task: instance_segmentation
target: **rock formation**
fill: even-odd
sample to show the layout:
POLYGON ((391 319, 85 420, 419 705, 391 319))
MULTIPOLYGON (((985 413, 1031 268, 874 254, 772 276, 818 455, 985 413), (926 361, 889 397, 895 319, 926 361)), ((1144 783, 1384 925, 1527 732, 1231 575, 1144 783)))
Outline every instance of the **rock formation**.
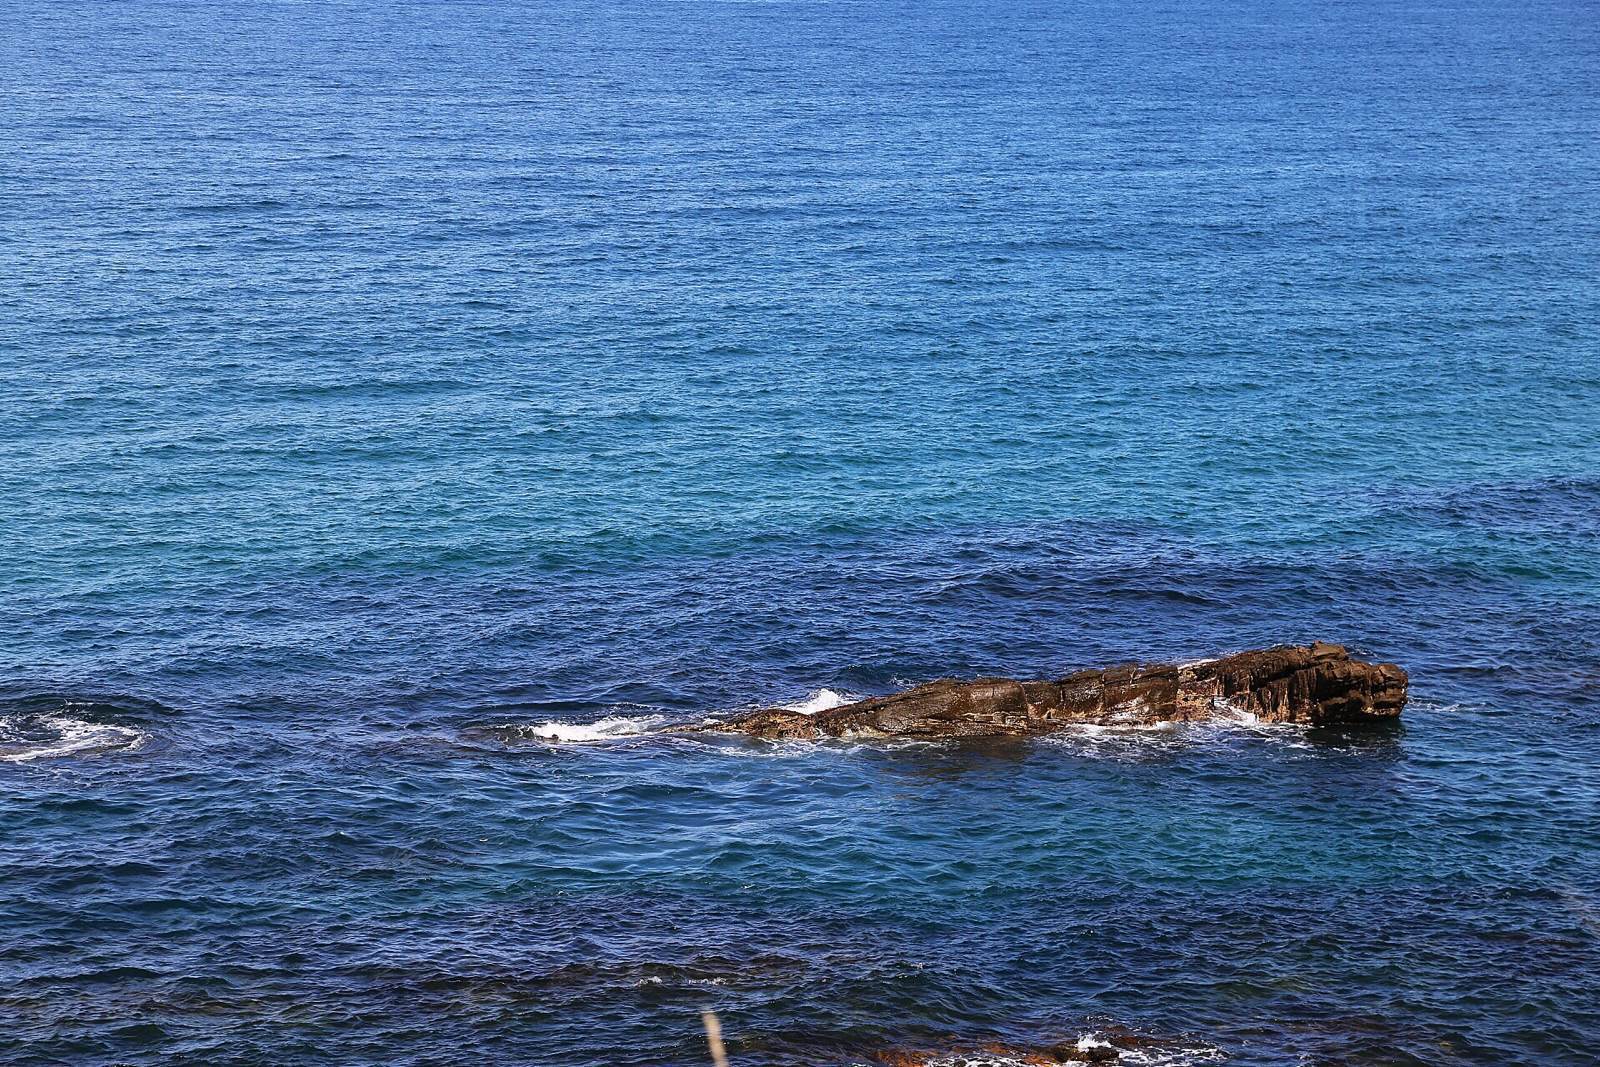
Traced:
POLYGON ((1284 646, 1185 664, 1129 665, 1078 672, 1057 680, 1020 681, 1000 678, 934 681, 895 695, 873 698, 812 714, 783 709, 760 710, 693 730, 744 734, 768 740, 846 738, 946 738, 1038 735, 1072 725, 1132 726, 1210 718, 1218 711, 1245 712, 1264 722, 1322 726, 1372 723, 1397 717, 1406 702, 1408 674, 1394 663, 1373 664, 1352 659, 1345 647, 1320 642, 1307 646, 1284 646))

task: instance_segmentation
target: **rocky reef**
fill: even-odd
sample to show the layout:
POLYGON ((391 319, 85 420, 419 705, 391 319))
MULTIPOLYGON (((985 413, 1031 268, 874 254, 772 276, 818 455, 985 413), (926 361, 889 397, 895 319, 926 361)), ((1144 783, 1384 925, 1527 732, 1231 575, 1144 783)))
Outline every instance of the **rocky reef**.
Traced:
POLYGON ((1075 725, 1134 726, 1207 719, 1220 712, 1246 713, 1263 722, 1344 727, 1392 719, 1400 714, 1407 697, 1408 674, 1396 664, 1356 661, 1343 646, 1319 642, 1304 646, 1283 646, 1183 664, 1128 665, 1081 671, 1059 679, 1024 681, 1001 678, 934 681, 897 694, 873 698, 812 714, 783 709, 764 709, 691 730, 751 735, 766 740, 884 738, 925 739, 1039 735, 1075 725))

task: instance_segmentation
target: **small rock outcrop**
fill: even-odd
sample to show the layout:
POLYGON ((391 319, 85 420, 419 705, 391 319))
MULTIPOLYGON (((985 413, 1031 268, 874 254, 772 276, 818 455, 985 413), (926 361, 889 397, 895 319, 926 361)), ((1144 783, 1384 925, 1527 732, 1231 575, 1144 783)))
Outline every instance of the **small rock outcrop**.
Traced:
POLYGON ((1016 1065, 1020 1067, 1054 1067, 1060 1063, 1082 1067, 1087 1064, 1219 1062, 1226 1058, 1219 1049, 1192 1039, 1154 1037, 1141 1034, 1122 1026, 1112 1025, 1055 1044, 1022 1046, 1004 1042, 972 1043, 953 1042, 941 1050, 901 1049, 879 1052, 869 1058, 882 1067, 935 1067, 939 1065, 1016 1065))
POLYGON ((1396 664, 1355 661, 1343 646, 1319 642, 1305 646, 1284 646, 1184 664, 1129 665, 1078 672, 1059 679, 1027 681, 998 678, 934 681, 891 696, 873 698, 812 714, 783 709, 765 709, 692 730, 743 734, 769 740, 851 738, 947 738, 1039 735, 1074 725, 1133 726, 1207 719, 1220 711, 1245 712, 1264 722, 1328 726, 1357 725, 1398 717, 1407 699, 1408 674, 1396 664))

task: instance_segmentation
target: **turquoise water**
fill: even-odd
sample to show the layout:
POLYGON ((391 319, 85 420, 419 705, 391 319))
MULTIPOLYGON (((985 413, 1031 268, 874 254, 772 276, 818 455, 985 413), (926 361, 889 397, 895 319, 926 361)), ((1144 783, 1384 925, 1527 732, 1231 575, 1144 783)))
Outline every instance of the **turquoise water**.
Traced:
POLYGON ((0 930, 0 1058, 21 1063, 699 1065, 699 1008, 721 1012, 735 1065, 864 1064, 889 1048, 1051 1042, 1117 1026, 1155 1038, 1158 1063, 1590 1064, 1600 1031, 1600 142, 1600 32, 1584 4, 983 4, 73 3, 11 4, 0 49, 0 930), (944 675, 1039 675, 1132 658, 1188 657, 1320 637, 1410 668, 1414 702, 1397 732, 1329 737, 1234 725, 979 747, 758 747, 642 736, 644 728, 759 705, 882 692, 944 675))

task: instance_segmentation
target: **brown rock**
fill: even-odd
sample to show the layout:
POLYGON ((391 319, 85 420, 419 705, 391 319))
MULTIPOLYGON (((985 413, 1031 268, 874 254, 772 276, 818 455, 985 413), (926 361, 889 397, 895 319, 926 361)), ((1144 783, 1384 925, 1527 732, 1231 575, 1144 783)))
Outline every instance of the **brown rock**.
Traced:
POLYGON ((1121 1059, 1117 1049, 1107 1046, 1093 1046, 1086 1048, 1079 1048, 1074 1042, 1058 1046, 1051 1051, 1058 1063, 1116 1063, 1121 1059))
POLYGON ((1265 722, 1312 725, 1356 725, 1398 717, 1407 699, 1407 674, 1397 664, 1354 661, 1343 646, 1318 642, 1308 646, 1284 646, 1185 664, 1130 665, 1078 672, 1061 679, 1019 682, 1011 679, 939 680, 897 694, 865 700, 809 715, 782 709, 764 709, 709 726, 679 729, 745 734, 769 740, 841 738, 946 738, 1037 735, 1075 724, 1130 726, 1203 719, 1219 711, 1245 712, 1265 722))

